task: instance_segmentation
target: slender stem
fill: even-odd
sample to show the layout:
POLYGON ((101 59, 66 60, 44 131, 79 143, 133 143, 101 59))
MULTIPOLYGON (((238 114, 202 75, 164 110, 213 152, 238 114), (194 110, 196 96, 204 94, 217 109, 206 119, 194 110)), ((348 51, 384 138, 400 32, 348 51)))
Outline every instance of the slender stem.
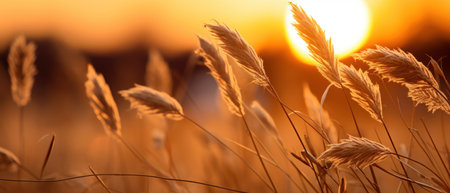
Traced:
MULTIPOLYGON (((389 138, 390 142, 393 147, 394 151, 396 154, 398 158, 399 160, 400 158, 400 157, 394 143, 389 131, 388 130, 386 125, 384 119, 381 119, 382 124, 389 138)), ((404 172, 406 177, 409 178, 408 174, 405 167, 404 166, 402 162, 400 162, 401 167, 404 172)), ((414 187, 413 186, 411 182, 409 180, 408 183, 414 193, 415 193, 414 187)))
POLYGON ((265 165, 258 148, 255 142, 254 138, 246 120, 244 116, 244 114, 242 110, 240 110, 240 113, 242 118, 245 125, 245 127, 251 140, 256 152, 262 166, 270 182, 274 192, 277 193, 279 193, 278 192, 274 183, 265 165))
POLYGON ((431 152, 427 147, 426 149, 426 144, 422 137, 421 138, 421 134, 416 130, 409 129, 409 131, 411 135, 416 143, 425 154, 428 159, 432 165, 435 170, 436 170, 442 175, 436 164, 434 160, 429 154, 431 152), (418 137, 413 133, 413 130, 416 134, 417 132, 418 137), (423 145, 421 143, 422 141, 423 145), (420 139, 420 141, 418 140, 420 139), (419 139, 418 138, 419 136, 419 139))
MULTIPOLYGON (((352 169, 351 170, 355 176, 359 181, 364 189, 367 193, 370 193, 366 186, 362 180, 359 176, 355 171, 356 170, 352 169)), ((362 171, 361 172, 362 174, 362 171)))
POLYGON ((108 186, 104 183, 104 182, 96 173, 90 165, 89 168, 89 169, 93 175, 94 175, 97 180, 105 190, 106 191, 109 193, 112 193, 108 186))
POLYGON ((242 156, 237 153, 231 148, 227 145, 220 139, 212 133, 205 128, 189 117, 183 114, 180 114, 182 117, 192 123, 199 128, 208 135, 215 139, 218 143, 227 149, 243 162, 264 184, 270 189, 272 189, 272 188, 250 165, 242 156))
POLYGON ((397 154, 393 152, 391 152, 387 154, 389 154, 396 155, 397 157, 397 159, 401 160, 398 157, 404 158, 409 160, 413 162, 418 164, 423 167, 429 171, 434 175, 439 178, 441 178, 441 177, 427 166, 422 163, 418 161, 413 159, 406 156, 400 155, 402 154, 397 154))
POLYGON ((341 85, 342 89, 341 89, 344 94, 346 101, 347 104, 350 110, 352 117, 352 119, 354 123, 359 136, 360 137, 362 137, 362 134, 359 127, 357 122, 352 108, 350 103, 348 95, 343 88, 344 88, 343 84, 341 82, 341 85))
MULTIPOLYGON (((19 106, 19 127, 18 134, 19 152, 19 156, 21 159, 21 163, 25 163, 24 147, 25 145, 24 128, 24 106, 19 106)), ((19 179, 21 176, 21 172, 19 169, 18 175, 19 179)))
MULTIPOLYGON (((298 173, 299 174, 303 184, 305 187, 306 189, 306 185, 303 180, 306 180, 307 182, 316 193, 318 193, 317 189, 315 188, 309 180, 298 168, 291 159, 288 153, 287 154, 287 149, 285 146, 278 133, 275 134, 277 135, 272 135, 276 142, 277 142, 278 146, 285 157, 295 169, 298 173)), ((261 120, 250 110, 248 111, 252 114, 262 127, 267 127, 267 126, 263 124, 261 120)), ((275 165, 273 165, 280 168, 280 170, 284 173, 293 181, 296 186, 300 189, 299 185, 292 180, 289 174, 282 169, 279 166, 275 165)), ((248 109, 249 109, 247 105, 244 106, 248 109)), ((264 146, 261 142, 261 144, 264 149, 264 146)))
POLYGON ((380 193, 380 188, 379 188, 377 179, 374 171, 372 166, 369 167, 371 175, 374 181, 375 189, 377 192, 378 193, 380 193))
MULTIPOLYGON (((300 136, 298 131, 295 126, 292 120, 286 110, 284 105, 275 89, 269 81, 270 92, 275 96, 275 97, 279 103, 282 108, 283 111, 287 118, 288 118, 289 122, 293 129, 303 149, 308 153, 308 151, 303 141, 300 136)), ((313 164, 312 164, 311 160, 309 160, 311 164, 311 168, 313 171, 315 175, 315 177, 322 193, 324 193, 322 186, 318 177, 318 175, 314 168, 313 164)))
POLYGON ((366 180, 367 180, 377 193, 380 193, 379 187, 375 184, 375 181, 373 184, 364 172, 359 166, 358 168, 357 168, 360 173, 362 173, 366 180))
MULTIPOLYGON (((273 158, 269 151, 265 151, 267 152, 269 156, 268 158, 262 155, 261 154, 262 159, 272 165, 277 168, 288 177, 288 178, 298 189, 299 190, 303 192, 303 191, 300 187, 285 170, 283 170, 273 158)), ((226 140, 247 151, 255 155, 257 155, 257 153, 253 150, 239 143, 229 139, 226 139, 226 140)), ((264 148, 263 144, 257 140, 258 143, 264 148)), ((255 139, 257 139, 256 137, 255 139)))
POLYGON ((403 180, 408 181, 410 183, 414 183, 421 186, 431 189, 438 192, 443 193, 443 191, 432 186, 427 184, 410 179, 411 178, 401 176, 388 171, 385 169, 381 167, 376 164, 374 164, 375 167, 388 174, 395 177, 400 179, 403 180))
POLYGON ((293 122, 287 112, 278 94, 271 84, 269 84, 271 90, 274 95, 282 108, 283 111, 287 118, 288 118, 289 122, 293 129, 301 145, 305 151, 308 151, 302 139, 301 138, 299 133, 293 122))
POLYGON ((446 172, 447 172, 448 177, 450 177, 450 172, 447 167, 441 155, 440 154, 438 149, 430 133, 428 128, 425 123, 423 119, 421 119, 422 124, 423 124, 427 134, 430 139, 435 150, 441 162, 444 167, 446 172))
POLYGON ((96 175, 92 174, 82 175, 64 178, 55 179, 43 180, 20 179, 10 179, 0 178, 0 181, 13 182, 34 183, 54 183, 68 181, 85 178, 99 176, 108 176, 129 177, 140 177, 149 178, 160 179, 166 181, 172 181, 189 183, 193 184, 197 184, 210 187, 216 188, 233 192, 243 193, 247 193, 246 192, 222 186, 200 182, 192 180, 181 179, 165 177, 153 175, 141 174, 133 174, 111 173, 97 173, 96 175))
MULTIPOLYGON (((346 102, 350 110, 354 124, 355 126, 359 137, 363 137, 358 124, 352 108, 350 102, 349 97, 347 91, 346 93, 344 87, 342 83, 340 83, 342 89, 341 89, 344 94, 344 96, 346 100, 346 102)), ((379 193, 380 191, 380 189, 378 185, 376 177, 374 173, 373 167, 371 166, 369 166, 371 175, 374 181, 375 186, 375 190, 379 193)), ((371 181, 368 182, 372 183, 371 181)), ((365 175, 364 172, 363 174, 365 175)))
MULTIPOLYGON (((130 145, 124 140, 122 136, 117 136, 117 138, 135 157, 145 165, 154 171, 159 175, 165 177, 170 175, 160 170, 152 164, 149 162, 140 154, 130 145)), ((175 185, 175 184, 168 183, 167 185, 174 191, 177 192, 178 190, 178 189, 175 185)))
POLYGON ((39 177, 32 172, 30 171, 32 170, 30 170, 21 164, 16 162, 15 163, 20 169, 21 170, 25 171, 25 172, 31 176, 36 179, 39 179, 39 177))

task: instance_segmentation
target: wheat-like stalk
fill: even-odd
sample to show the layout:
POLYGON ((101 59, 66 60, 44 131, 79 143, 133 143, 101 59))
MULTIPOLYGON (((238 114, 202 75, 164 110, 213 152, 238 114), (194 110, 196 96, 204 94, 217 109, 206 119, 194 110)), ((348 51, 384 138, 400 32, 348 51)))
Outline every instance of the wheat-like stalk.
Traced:
POLYGON ((368 49, 360 53, 354 55, 355 58, 362 60, 368 63, 371 70, 373 70, 382 76, 390 81, 401 84, 405 86, 412 84, 418 84, 422 85, 427 84, 432 86, 438 88, 438 84, 429 69, 415 58, 411 53, 407 53, 400 49, 391 49, 377 45, 375 49, 368 49))
POLYGON ((350 90, 351 95, 353 100, 357 102, 360 106, 368 112, 371 116, 373 118, 381 123, 383 118, 382 111, 382 104, 380 91, 378 85, 373 83, 368 75, 368 71, 363 71, 360 69, 356 70, 353 66, 347 67, 349 66, 341 65, 341 74, 343 85, 350 90))
POLYGON ((438 91, 434 88, 428 87, 415 86, 411 85, 413 86, 408 86, 409 92, 408 90, 408 95, 412 100, 416 102, 416 105, 420 103, 425 104, 427 107, 428 111, 432 112, 433 114, 436 110, 440 109, 448 114, 450 114, 450 105, 446 99, 448 99, 438 93, 442 91, 438 91))
POLYGON ((418 61, 411 53, 407 53, 400 49, 395 50, 386 48, 381 46, 377 46, 376 49, 368 49, 354 56, 356 58, 367 62, 371 69, 390 81, 406 86, 409 90, 408 94, 416 104, 422 103, 426 105, 429 111, 434 112, 438 109, 444 110, 447 114, 450 114, 450 105, 447 98, 440 89, 438 83, 430 71, 423 63, 418 61))
POLYGON ((107 134, 112 134, 121 137, 121 123, 118 111, 117 106, 112 95, 109 87, 104 78, 102 74, 97 74, 93 66, 89 64, 87 74, 87 81, 85 82, 86 94, 89 99, 91 107, 93 108, 95 114, 102 124, 107 134))
POLYGON ((389 153, 391 153, 389 149, 383 145, 365 138, 361 138, 352 136, 348 136, 350 137, 341 141, 341 143, 335 144, 331 144, 329 149, 323 152, 317 159, 322 160, 327 164, 331 164, 331 167, 344 166, 355 167, 359 167, 364 168, 373 164, 381 161, 386 158, 389 153))
POLYGON ((311 119, 320 125, 322 129, 326 131, 331 143, 337 143, 338 141, 338 134, 336 126, 335 126, 330 117, 327 111, 322 108, 320 103, 316 96, 312 93, 308 85, 303 86, 303 94, 308 113, 311 119))
POLYGON ((265 87, 269 86, 269 82, 268 78, 264 69, 263 61, 257 54, 253 47, 247 43, 243 37, 236 31, 231 30, 228 26, 219 24, 216 25, 208 24, 206 26, 215 37, 221 41, 220 47, 225 50, 225 52, 231 56, 237 61, 238 65, 248 72, 253 78, 252 82, 260 86, 265 87))
POLYGON ((131 108, 137 109, 140 115, 149 114, 160 114, 168 118, 175 120, 179 120, 183 118, 183 110, 181 106, 178 101, 166 93, 158 91, 152 88, 140 85, 135 85, 135 87, 125 90, 119 91, 120 94, 131 103, 131 108))
POLYGON ((201 49, 197 51, 197 54, 205 58, 205 66, 210 70, 212 75, 218 83, 220 92, 230 111, 237 116, 241 116, 241 112, 244 113, 242 102, 242 98, 238 84, 232 70, 231 66, 226 63, 214 46, 207 41, 199 37, 201 49))
POLYGON ((171 93, 172 91, 172 80, 170 71, 169 66, 158 51, 153 49, 149 52, 149 60, 146 66, 146 85, 157 90, 162 91, 167 93, 171 93))
POLYGON ((308 16, 306 12, 300 7, 291 2, 292 12, 297 23, 292 24, 297 30, 299 36, 307 43, 310 54, 315 61, 319 63, 317 66, 319 72, 336 87, 341 88, 339 66, 340 64, 334 52, 334 48, 332 44, 331 39, 327 39, 324 31, 312 17, 308 16))
POLYGON ((17 169, 16 165, 21 163, 20 162, 18 158, 15 154, 8 150, 4 148, 0 147, 0 171, 6 171, 4 170, 14 171, 17 169))
POLYGON ((264 127, 269 130, 269 132, 275 136, 279 137, 279 133, 276 126, 274 121, 272 117, 261 105, 258 101, 253 101, 250 107, 252 111, 258 119, 259 120, 260 120, 264 127))
POLYGON ((11 79, 11 88, 13 99, 17 105, 22 107, 27 105, 30 100, 31 91, 33 86, 34 81, 34 77, 37 73, 37 71, 34 63, 36 58, 35 53, 36 48, 35 44, 30 42, 28 45, 24 36, 20 36, 16 38, 11 46, 10 51, 8 57, 9 68, 9 72, 11 79))

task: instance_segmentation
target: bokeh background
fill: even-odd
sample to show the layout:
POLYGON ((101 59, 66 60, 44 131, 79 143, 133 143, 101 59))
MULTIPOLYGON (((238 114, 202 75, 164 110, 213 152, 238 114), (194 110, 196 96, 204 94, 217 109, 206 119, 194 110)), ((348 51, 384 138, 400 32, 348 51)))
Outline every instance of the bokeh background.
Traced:
MULTIPOLYGON (((118 95, 117 91, 130 88, 136 83, 145 84, 145 66, 149 58, 148 51, 153 48, 160 52, 171 68, 174 86, 173 91, 191 115, 201 123, 213 127, 217 117, 225 115, 220 110, 223 106, 217 105, 219 98, 214 80, 207 74, 206 68, 197 63, 193 54, 198 47, 197 35, 214 40, 202 25, 218 21, 236 29, 253 46, 264 61, 266 70, 284 100, 297 110, 305 110, 301 88, 307 83, 319 98, 329 83, 317 72, 314 66, 308 65, 297 59, 289 48, 286 37, 285 15, 288 10, 288 0, 230 0, 226 1, 208 0, 149 0, 109 0, 88 1, 84 0, 5 0, 0 2, 0 145, 16 152, 17 146, 18 109, 11 98, 7 59, 11 42, 20 34, 37 44, 36 65, 38 70, 30 104, 25 108, 26 148, 27 154, 24 162, 32 168, 39 168, 47 143, 38 139, 49 133, 57 133, 57 143, 54 154, 55 159, 50 160, 48 173, 57 175, 88 172, 87 165, 92 164, 99 170, 106 169, 105 163, 109 158, 105 151, 111 144, 89 106, 84 89, 86 66, 91 62, 96 70, 104 75, 118 104, 124 127, 124 136, 145 151, 150 151, 153 125, 145 119, 139 119, 133 111, 129 109, 129 104, 118 95)), ((401 48, 412 53, 421 61, 428 63, 428 55, 438 59, 443 57, 443 70, 449 72, 447 55, 450 49, 450 0, 366 0, 371 15, 371 29, 367 40, 361 49, 372 48, 377 44, 395 48, 401 48)), ((188 156, 198 148, 194 144, 199 134, 190 129, 173 129, 168 132, 171 140, 176 141, 173 155, 179 160, 181 176, 205 177, 183 166, 197 164, 201 156, 188 156)), ((251 85, 243 72, 236 72, 242 74, 241 88, 247 101, 258 99, 272 112, 279 126, 280 132, 287 142, 296 142, 286 121, 281 114, 281 110, 267 93, 251 85)), ((392 128, 400 128, 403 124, 398 115, 397 104, 405 115, 406 122, 416 123, 420 120, 411 118, 413 105, 406 95, 406 89, 388 83, 386 87, 397 97, 386 106, 387 120, 392 128)), ((340 124, 343 133, 355 133, 348 110, 344 104, 342 92, 332 89, 324 106, 340 124)), ((374 136, 379 125, 354 103, 357 116, 370 136, 374 136)), ((427 113, 422 105, 416 111, 432 125, 441 125, 441 111, 435 114, 427 113)), ((343 62, 367 69, 365 65, 350 58, 342 58, 343 62)), ((407 143, 409 139, 394 129, 393 133, 400 143, 407 143)), ((189 122, 177 122, 170 128, 184 128, 189 122)), ((293 143, 291 151, 299 151, 293 143)), ((229 118, 220 118, 220 121, 229 122, 229 118)), ((445 134, 441 140, 449 139, 445 134)), ((382 96, 387 102, 391 99, 382 96)))

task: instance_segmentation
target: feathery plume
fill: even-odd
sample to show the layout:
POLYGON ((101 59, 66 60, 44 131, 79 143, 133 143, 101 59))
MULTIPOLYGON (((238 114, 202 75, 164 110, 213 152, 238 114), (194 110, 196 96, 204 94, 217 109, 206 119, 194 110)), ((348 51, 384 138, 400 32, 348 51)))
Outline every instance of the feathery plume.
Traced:
POLYGON ((146 85, 157 90, 162 91, 167 93, 171 93, 172 91, 172 81, 169 66, 158 51, 153 49, 149 52, 149 60, 146 67, 146 85))
POLYGON ((269 81, 264 69, 263 60, 258 56, 256 52, 244 39, 240 34, 236 31, 231 30, 228 26, 219 24, 215 25, 210 24, 206 24, 205 25, 215 37, 221 41, 220 47, 226 51, 226 53, 233 57, 237 61, 238 65, 248 72, 253 78, 253 83, 254 83, 260 86, 265 87, 269 85, 269 81))
POLYGON ((390 81, 401 84, 405 86, 412 84, 427 84, 437 88, 439 87, 437 82, 428 68, 416 59, 411 53, 407 53, 400 49, 395 50, 380 46, 376 45, 376 49, 368 49, 358 54, 353 55, 355 58, 367 62, 371 70, 373 70, 382 76, 390 81))
POLYGON ((388 148, 381 144, 370 140, 365 138, 361 138, 352 136, 349 136, 349 139, 344 139, 338 144, 331 144, 329 149, 323 152, 318 158, 319 160, 323 160, 327 163, 331 163, 331 167, 336 167, 342 165, 352 167, 359 167, 364 168, 378 162, 382 161, 391 152, 388 148))
POLYGON ((168 118, 175 120, 181 120, 183 117, 183 110, 181 106, 176 99, 173 98, 166 93, 158 91, 154 89, 144 86, 135 84, 135 87, 125 90, 119 91, 120 94, 131 103, 131 108, 137 109, 140 115, 147 114, 161 114, 168 118))
POLYGON ((88 99, 89 97, 90 104, 94 111, 97 117, 102 124, 107 134, 113 134, 120 137, 121 135, 121 123, 118 111, 117 106, 113 98, 109 87, 104 78, 102 74, 97 74, 95 70, 91 64, 88 64, 87 79, 85 83, 86 92, 88 99))
POLYGON ((278 136, 279 136, 279 134, 274 121, 272 117, 261 105, 258 101, 253 101, 250 108, 257 118, 260 120, 264 127, 270 131, 273 135, 278 136))
POLYGON ((207 41, 199 37, 198 36, 201 48, 201 49, 197 51, 197 54, 205 58, 205 66, 208 67, 212 75, 218 83, 220 92, 226 103, 230 111, 237 116, 241 116, 241 112, 244 113, 241 94, 235 77, 233 73, 230 65, 227 65, 214 46, 207 41))
POLYGON ((334 53, 334 48, 331 41, 331 38, 327 40, 325 34, 325 33, 314 19, 306 14, 306 12, 300 7, 291 2, 290 3, 292 8, 292 12, 297 23, 292 24, 297 30, 299 36, 306 42, 308 46, 307 46, 311 56, 315 61, 319 63, 317 66, 319 72, 337 88, 341 88, 340 81, 339 63, 337 58, 334 53))
POLYGON ((341 69, 341 73, 343 85, 349 90, 353 100, 355 101, 364 109, 371 115, 371 117, 381 123, 383 118, 382 111, 382 106, 380 90, 378 85, 373 83, 369 77, 367 71, 363 72, 361 69, 357 70, 352 66, 349 67, 342 64, 341 69))
POLYGON ((442 92, 440 91, 436 91, 436 89, 434 88, 429 87, 413 86, 408 86, 409 92, 408 90, 408 95, 412 100, 416 102, 415 106, 421 103, 426 105, 428 110, 429 111, 433 113, 437 110, 439 109, 443 111, 448 114, 450 114, 450 105, 446 99, 448 99, 437 92, 442 92))
POLYGON ((434 112, 439 109, 440 109, 450 115, 450 105, 447 98, 440 89, 438 83, 429 69, 422 63, 417 60, 411 53, 407 53, 400 49, 393 50, 380 46, 376 46, 376 49, 369 49, 355 55, 355 58, 365 61, 369 65, 371 69, 390 81, 403 85, 409 89, 408 95, 417 104, 421 103, 426 105, 429 111, 434 112))
POLYGON ((303 94, 305 102, 308 112, 309 115, 312 120, 320 125, 322 129, 326 131, 331 143, 337 143, 338 141, 338 134, 337 129, 333 123, 331 119, 331 118, 326 110, 322 109, 321 105, 318 99, 314 95, 311 91, 308 85, 303 86, 303 94))
POLYGON ((8 170, 13 172, 17 170, 17 165, 15 164, 20 164, 20 162, 16 155, 14 154, 10 151, 4 148, 0 147, 0 171, 8 170))
POLYGON ((36 58, 35 53, 36 48, 35 44, 30 42, 28 45, 24 36, 20 36, 16 38, 11 46, 10 51, 8 57, 9 68, 9 72, 11 79, 11 88, 13 99, 18 106, 26 106, 30 99, 31 92, 34 82, 34 77, 37 73, 37 71, 34 63, 36 58))

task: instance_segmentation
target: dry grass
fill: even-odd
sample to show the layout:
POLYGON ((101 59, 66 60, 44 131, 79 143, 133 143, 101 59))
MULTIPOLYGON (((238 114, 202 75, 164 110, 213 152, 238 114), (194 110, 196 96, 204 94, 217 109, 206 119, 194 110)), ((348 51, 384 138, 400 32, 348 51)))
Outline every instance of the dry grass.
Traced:
POLYGON ((297 23, 292 24, 297 30, 300 37, 307 43, 311 56, 315 60, 319 63, 317 67, 320 73, 335 86, 339 88, 341 87, 341 81, 339 67, 340 63, 334 53, 334 48, 331 42, 331 38, 329 39, 326 38, 325 33, 322 29, 312 17, 308 16, 304 10, 296 5, 290 2, 292 8, 292 12, 297 23))
POLYGON ((116 104, 112 95, 109 87, 104 78, 102 74, 97 74, 95 70, 92 65, 88 65, 87 77, 87 81, 85 82, 86 94, 89 100, 90 104, 96 115, 102 124, 107 134, 111 134, 121 136, 121 123, 119 113, 116 104))
POLYGON ((323 160, 332 167, 345 166, 365 168, 366 167, 379 162, 385 159, 390 152, 388 148, 381 144, 370 140, 369 139, 349 136, 349 138, 341 141, 341 143, 335 144, 331 144, 329 149, 323 152, 318 158, 319 160, 323 160))
POLYGON ((242 98, 241 93, 234 74, 233 74, 231 66, 226 64, 224 60, 214 46, 205 40, 199 37, 199 39, 201 50, 197 51, 197 55, 198 54, 206 59, 205 66, 208 67, 219 86, 220 91, 223 98, 227 105, 229 110, 234 114, 238 116, 242 116, 241 111, 243 114, 244 110, 242 103, 242 98))
POLYGON ((226 53, 233 57, 243 69, 247 71, 253 78, 253 83, 266 88, 270 84, 265 71, 262 59, 257 55, 255 50, 248 44, 240 34, 236 31, 231 30, 228 26, 219 24, 216 25, 208 24, 206 26, 216 38, 220 40, 221 42, 220 46, 226 51, 226 53))
POLYGON ((331 143, 337 143, 338 141, 338 131, 331 118, 329 114, 326 110, 322 108, 322 106, 317 98, 311 91, 308 85, 304 85, 303 88, 303 95, 308 113, 309 117, 315 122, 319 124, 316 125, 320 125, 321 129, 325 132, 331 143))
POLYGON ((417 104, 421 103, 426 105, 429 111, 434 112, 439 109, 440 109, 450 115, 450 105, 448 101, 448 97, 443 94, 438 83, 428 68, 422 63, 417 60, 411 53, 407 53, 400 49, 392 50, 381 46, 377 46, 376 49, 369 49, 356 55, 355 58, 360 59, 367 62, 372 70, 376 72, 381 76, 391 81, 405 86, 409 89, 408 96, 412 98, 417 104))
POLYGON ((148 114, 159 114, 163 115, 168 118, 175 120, 179 120, 183 118, 183 110, 181 106, 176 99, 173 98, 166 93, 158 91, 154 89, 140 85, 136 85, 136 86, 127 90, 119 91, 120 94, 131 103, 131 107, 137 110, 141 115, 148 114))
MULTIPOLYGON (((321 100, 313 94, 308 85, 299 88, 296 83, 285 96, 279 96, 266 73, 263 60, 241 34, 224 24, 207 24, 206 28, 218 42, 211 42, 199 37, 199 47, 191 56, 185 70, 184 66, 174 71, 169 67, 178 65, 169 65, 157 51, 151 50, 145 72, 147 76, 136 78, 137 82, 145 79, 146 86, 138 85, 118 92, 124 99, 116 103, 109 87, 102 74, 96 72, 92 65, 88 65, 85 84, 85 91, 91 107, 107 133, 115 139, 108 143, 80 121, 69 122, 75 128, 82 127, 88 134, 79 131, 55 130, 61 140, 56 141, 54 134, 49 146, 36 142, 36 138, 27 138, 34 144, 33 152, 19 153, 20 159, 11 151, 0 147, 0 192, 100 192, 173 192, 177 193, 204 192, 297 192, 305 193, 382 192, 416 193, 423 192, 450 192, 450 163, 446 132, 446 114, 436 117, 419 113, 401 128, 398 117, 406 117, 400 108, 400 114, 392 114, 389 102, 383 101, 379 86, 383 80, 373 81, 369 76, 372 71, 391 82, 398 83, 408 88, 408 96, 417 103, 425 104, 432 113, 439 109, 450 113, 448 97, 449 85, 441 65, 436 60, 431 60, 436 76, 410 53, 378 46, 355 55, 359 59, 364 61, 371 67, 368 72, 340 62, 334 53, 333 45, 317 22, 300 7, 290 3, 296 21, 294 25, 307 44, 312 56, 318 63, 317 69, 331 84, 326 88, 321 100), (230 113, 217 110, 217 106, 204 108, 208 102, 214 104, 215 92, 195 93, 187 90, 194 87, 204 89, 216 84, 202 84, 209 78, 200 79, 201 86, 193 85, 190 78, 179 76, 193 71, 204 78, 204 68, 196 68, 200 63, 206 66, 217 83, 218 90, 230 113), (121 112, 125 129, 122 138, 122 124, 118 111, 129 102, 141 117, 146 114, 146 120, 137 119, 125 110, 121 112), (237 66, 250 74, 252 81, 236 77, 230 64, 230 60, 237 62, 237 66), (351 98, 369 114, 352 111, 351 98), (330 102, 346 100, 349 109, 332 109, 346 106, 330 102), (305 106, 290 106, 293 100, 304 100, 305 106), (256 101, 281 105, 268 109, 256 101), (381 125, 385 130, 390 142, 376 129, 381 125), (357 127, 359 137, 354 137, 350 121, 357 127), (350 136, 340 142, 338 134, 350 136), (303 97, 296 96, 298 89, 303 89, 303 97), (343 91, 344 96, 336 95, 335 90, 343 91), (397 154, 399 146, 407 153, 397 154), (390 135, 388 125, 396 130, 390 135), (392 162, 382 161, 390 155, 392 162), (266 128, 261 133, 255 128, 266 128), (230 55, 228 62, 223 55, 230 55), (347 110, 352 113, 338 114, 347 110), (297 138, 301 144, 293 142, 297 138), (422 125, 414 124, 420 120, 422 125), (291 101, 283 101, 285 97, 291 101)), ((28 103, 36 69, 34 65, 34 43, 27 44, 24 37, 20 37, 12 44, 9 61, 14 100, 21 109, 28 103)), ((41 132, 42 121, 36 124, 30 134, 41 132)), ((132 83, 119 79, 120 84, 111 84, 113 89, 132 83)), ((120 72, 118 77, 136 76, 120 72)), ((75 120, 85 120, 77 118, 75 113, 70 115, 75 120)), ((47 115, 39 114, 33 118, 38 119, 47 115)), ((51 114, 52 121, 59 116, 51 114)), ((285 82, 276 84, 288 87, 285 82)))
POLYGON ((11 79, 11 87, 12 95, 14 100, 18 106, 26 106, 30 100, 31 92, 33 85, 34 81, 34 77, 37 73, 37 71, 34 63, 36 58, 35 53, 36 47, 34 43, 27 43, 24 36, 18 36, 14 41, 11 46, 10 51, 8 58, 9 68, 9 72, 11 79))
POLYGON ((167 93, 171 93, 172 91, 172 78, 170 70, 168 65, 161 55, 158 51, 153 49, 149 53, 149 60, 146 67, 146 85, 157 90, 162 91, 167 93))
POLYGON ((376 120, 381 123, 383 118, 382 111, 382 105, 381 96, 378 84, 373 84, 368 75, 368 72, 363 72, 361 69, 357 70, 352 66, 348 67, 343 65, 341 68, 342 81, 344 86, 350 90, 350 93, 354 101, 355 101, 364 109, 376 120))

